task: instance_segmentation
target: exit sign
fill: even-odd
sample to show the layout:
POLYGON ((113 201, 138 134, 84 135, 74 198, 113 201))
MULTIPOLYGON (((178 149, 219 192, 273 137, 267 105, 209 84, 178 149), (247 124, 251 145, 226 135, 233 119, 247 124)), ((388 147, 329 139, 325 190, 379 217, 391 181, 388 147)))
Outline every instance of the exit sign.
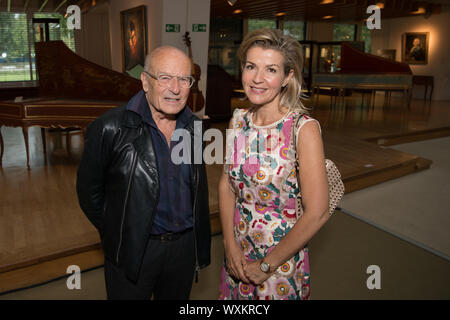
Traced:
POLYGON ((193 24, 192 27, 192 31, 195 32, 206 32, 206 24, 193 24))
POLYGON ((165 29, 166 32, 180 32, 180 24, 166 24, 165 29))

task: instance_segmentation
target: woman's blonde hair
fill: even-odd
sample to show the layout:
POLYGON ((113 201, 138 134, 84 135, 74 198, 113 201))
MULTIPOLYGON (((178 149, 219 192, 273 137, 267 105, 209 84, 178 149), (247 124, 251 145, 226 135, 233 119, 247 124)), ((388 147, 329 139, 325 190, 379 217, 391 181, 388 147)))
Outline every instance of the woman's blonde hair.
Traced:
POLYGON ((293 70, 293 76, 285 87, 281 89, 280 102, 280 106, 284 106, 301 113, 308 113, 308 109, 302 104, 301 100, 302 96, 301 92, 302 78, 303 54, 301 45, 296 39, 288 35, 284 35, 282 31, 277 29, 258 29, 246 35, 238 50, 238 55, 241 65, 241 72, 245 64, 248 50, 256 46, 265 49, 272 49, 281 53, 284 58, 284 71, 285 75, 289 74, 290 70, 293 70))

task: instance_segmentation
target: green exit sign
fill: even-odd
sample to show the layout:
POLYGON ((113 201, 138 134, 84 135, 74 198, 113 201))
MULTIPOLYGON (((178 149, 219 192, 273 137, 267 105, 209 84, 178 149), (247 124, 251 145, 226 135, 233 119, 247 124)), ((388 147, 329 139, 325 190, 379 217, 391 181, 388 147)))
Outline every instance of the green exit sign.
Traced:
POLYGON ((206 32, 206 24, 193 24, 192 29, 193 32, 206 32))
POLYGON ((165 29, 166 32, 180 32, 180 24, 166 24, 165 29))

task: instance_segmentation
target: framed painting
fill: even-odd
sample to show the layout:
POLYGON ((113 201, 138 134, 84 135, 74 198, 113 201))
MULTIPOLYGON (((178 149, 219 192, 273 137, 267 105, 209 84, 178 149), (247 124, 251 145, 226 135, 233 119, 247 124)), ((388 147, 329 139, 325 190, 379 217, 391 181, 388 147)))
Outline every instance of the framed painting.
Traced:
POLYGON ((125 72, 132 69, 138 65, 144 66, 147 52, 147 37, 146 32, 147 28, 146 23, 146 10, 145 6, 140 6, 123 11, 121 11, 121 27, 122 49, 122 66, 123 72, 125 72))
POLYGON ((410 64, 428 64, 428 52, 429 32, 412 32, 410 33, 404 33, 402 36, 402 62, 410 64))

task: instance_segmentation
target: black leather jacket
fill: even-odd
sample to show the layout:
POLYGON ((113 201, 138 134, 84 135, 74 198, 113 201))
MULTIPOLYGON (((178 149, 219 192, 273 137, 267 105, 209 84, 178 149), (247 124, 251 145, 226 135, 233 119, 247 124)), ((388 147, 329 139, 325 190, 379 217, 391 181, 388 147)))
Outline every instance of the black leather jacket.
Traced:
MULTIPOLYGON (((80 206, 88 218, 99 231, 102 242, 105 258, 112 262, 122 269, 130 280, 137 281, 146 246, 149 238, 159 194, 159 177, 157 163, 150 133, 140 115, 123 107, 119 107, 107 112, 90 124, 85 135, 85 146, 78 172, 76 185, 80 206)), ((196 271, 210 264, 210 222, 206 171, 204 164, 195 164, 191 161, 191 188, 196 254, 196 271)), ((191 145, 194 149, 194 121, 199 119, 193 115, 185 129, 191 133, 191 145)))

